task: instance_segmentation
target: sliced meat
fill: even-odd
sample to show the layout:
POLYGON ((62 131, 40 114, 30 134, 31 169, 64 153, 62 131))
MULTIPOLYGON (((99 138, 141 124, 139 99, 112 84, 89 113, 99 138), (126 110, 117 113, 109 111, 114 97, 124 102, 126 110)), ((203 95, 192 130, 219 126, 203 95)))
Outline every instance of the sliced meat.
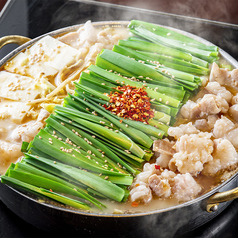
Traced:
POLYGON ((79 33, 75 31, 76 32, 71 32, 60 37, 57 39, 64 43, 69 45, 75 48, 78 48, 77 43, 77 42, 79 38, 79 33))
POLYGON ((225 139, 215 139, 214 142, 214 151, 212 155, 213 156, 213 160, 205 164, 204 167, 203 173, 205 174, 212 175, 216 174, 219 171, 223 169, 225 169, 232 165, 233 165, 238 162, 238 158, 237 153, 234 147, 229 140, 225 139))

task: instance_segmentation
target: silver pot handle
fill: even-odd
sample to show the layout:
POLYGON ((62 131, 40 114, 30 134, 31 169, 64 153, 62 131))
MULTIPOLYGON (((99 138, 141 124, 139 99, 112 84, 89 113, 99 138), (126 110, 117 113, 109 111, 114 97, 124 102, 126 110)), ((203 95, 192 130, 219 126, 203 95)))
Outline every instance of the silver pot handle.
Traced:
POLYGON ((238 187, 231 190, 223 192, 217 193, 216 193, 209 198, 207 202, 207 211, 209 212, 213 212, 217 210, 218 208, 219 203, 226 202, 233 200, 237 198, 238 198, 238 187))
POLYGON ((4 45, 11 44, 16 44, 21 45, 31 40, 32 39, 23 36, 13 35, 8 35, 10 36, 5 36, 1 38, 0 39, 0 50, 4 45))

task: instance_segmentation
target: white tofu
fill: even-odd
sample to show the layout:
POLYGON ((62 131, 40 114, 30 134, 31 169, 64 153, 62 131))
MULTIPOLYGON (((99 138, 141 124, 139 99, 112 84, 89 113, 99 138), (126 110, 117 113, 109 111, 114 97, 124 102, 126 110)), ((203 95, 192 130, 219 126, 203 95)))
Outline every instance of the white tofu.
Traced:
POLYGON ((36 60, 41 60, 41 61, 46 63, 46 65, 50 66, 56 69, 56 70, 60 70, 61 69, 76 57, 79 53, 80 52, 76 49, 57 40, 50 36, 46 36, 40 40, 30 48, 29 49, 26 53, 27 54, 33 56, 33 61, 36 60))
POLYGON ((33 65, 31 59, 31 58, 32 57, 23 53, 19 53, 16 57, 13 58, 10 62, 5 65, 4 69, 8 71, 13 73, 17 73, 21 75, 31 77, 37 79, 43 77, 55 76, 58 72, 59 71, 53 68, 41 61, 35 61, 33 65))
POLYGON ((27 114, 31 107, 31 106, 26 105, 26 103, 22 102, 18 102, 10 101, 6 100, 0 104, 0 120, 3 119, 9 118, 10 119, 15 123, 20 124, 23 120, 27 114))
POLYGON ((62 68, 73 60, 79 54, 78 50, 72 47, 57 40, 50 36, 46 36, 37 42, 23 53, 21 52, 8 63, 3 68, 8 71, 13 73, 17 73, 24 76, 28 76, 34 78, 34 79, 54 77, 62 68))
POLYGON ((40 90, 35 89, 36 82, 35 80, 29 77, 23 76, 16 74, 10 73, 5 71, 1 71, 0 74, 0 96, 14 100, 24 102, 31 101, 35 99, 40 93, 40 90))

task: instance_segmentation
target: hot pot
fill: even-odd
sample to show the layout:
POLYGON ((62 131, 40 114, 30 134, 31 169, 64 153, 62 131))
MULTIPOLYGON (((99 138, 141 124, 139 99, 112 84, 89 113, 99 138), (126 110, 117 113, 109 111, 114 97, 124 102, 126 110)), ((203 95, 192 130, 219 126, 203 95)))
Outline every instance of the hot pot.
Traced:
MULTIPOLYGON (((143 237, 171 237, 181 235, 186 232, 193 230, 211 220, 225 209, 234 198, 238 197, 238 179, 237 181, 238 172, 235 172, 229 179, 205 194, 188 202, 175 206, 164 209, 147 212, 128 214, 102 214, 90 213, 62 208, 53 204, 44 203, 33 196, 14 189, 4 184, 0 183, 0 198, 7 207, 24 220, 40 229, 66 235, 75 234, 82 237, 88 236, 97 237, 130 237, 134 236, 143 237)), ((0 39, 0 48, 6 44, 14 43, 22 45, 10 53, 0 61, 0 67, 17 54, 46 35, 54 36, 78 29, 82 25, 76 25, 51 32, 36 38, 32 40, 28 38, 19 36, 7 36, 0 39)), ((96 22, 92 24, 96 27, 108 26, 115 27, 123 27, 127 26, 128 22, 122 21, 116 22, 96 22)), ((238 68, 238 62, 224 51, 220 49, 221 54, 234 68, 238 68)), ((173 29, 211 46, 211 43, 199 37, 180 30, 173 29)))

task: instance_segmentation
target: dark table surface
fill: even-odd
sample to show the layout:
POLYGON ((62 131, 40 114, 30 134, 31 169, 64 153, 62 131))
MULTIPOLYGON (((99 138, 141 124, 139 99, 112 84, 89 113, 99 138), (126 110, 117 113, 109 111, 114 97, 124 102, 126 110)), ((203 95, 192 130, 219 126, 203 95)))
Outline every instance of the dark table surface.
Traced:
MULTIPOLYGON (((88 20, 96 21, 117 20, 124 20, 139 19, 164 25, 175 27, 198 35, 212 42, 220 47, 236 59, 238 60, 238 26, 235 25, 192 18, 141 9, 131 8, 90 1, 42 0, 13 0, 7 2, 0 18, 0 37, 5 35, 16 34, 27 36, 33 38, 53 30, 72 25, 86 22, 88 20)), ((227 209, 211 221, 192 232, 183 235, 182 237, 238 237, 238 201, 236 200, 229 205, 227 209)), ((27 223, 17 216, 11 211, 0 200, 0 237, 65 237, 65 235, 48 232, 38 229, 27 223)), ((17 46, 7 46, 0 50, 0 58, 1 58, 17 46)))

